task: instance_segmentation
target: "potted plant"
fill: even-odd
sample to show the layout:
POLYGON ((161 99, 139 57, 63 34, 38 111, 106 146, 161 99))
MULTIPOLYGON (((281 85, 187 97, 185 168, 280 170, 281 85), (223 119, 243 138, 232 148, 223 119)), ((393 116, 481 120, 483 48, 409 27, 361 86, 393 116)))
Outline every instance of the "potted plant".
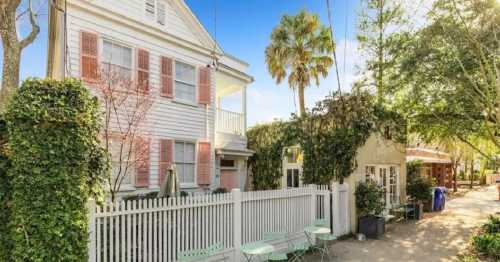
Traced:
POLYGON ((414 177, 409 177, 406 188, 407 193, 410 198, 410 200, 414 203, 415 207, 415 219, 421 219, 423 212, 424 203, 429 203, 432 199, 432 192, 433 184, 431 179, 425 177, 419 176, 412 176, 414 177))
POLYGON ((358 213, 358 231, 363 234, 368 238, 377 238, 384 234, 385 230, 385 219, 381 215, 385 205, 383 199, 385 193, 384 190, 371 180, 366 182, 362 182, 357 185, 355 192, 357 215, 358 213))

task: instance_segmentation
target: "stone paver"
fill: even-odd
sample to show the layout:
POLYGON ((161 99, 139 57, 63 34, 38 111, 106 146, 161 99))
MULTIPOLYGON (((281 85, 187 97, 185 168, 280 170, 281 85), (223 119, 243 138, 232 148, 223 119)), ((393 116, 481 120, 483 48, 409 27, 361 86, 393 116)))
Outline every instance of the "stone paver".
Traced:
MULTIPOLYGON (((444 261, 453 261, 460 250, 465 248, 473 230, 485 221, 489 214, 500 213, 500 201, 497 200, 498 194, 494 186, 467 193, 464 197, 460 197, 447 202, 446 208, 443 212, 426 214, 425 218, 417 222, 400 223, 389 225, 383 238, 378 240, 357 241, 353 239, 338 242, 332 245, 331 252, 336 255, 333 261, 410 261, 444 261)), ((309 256, 305 261, 320 261, 317 256, 309 256)))

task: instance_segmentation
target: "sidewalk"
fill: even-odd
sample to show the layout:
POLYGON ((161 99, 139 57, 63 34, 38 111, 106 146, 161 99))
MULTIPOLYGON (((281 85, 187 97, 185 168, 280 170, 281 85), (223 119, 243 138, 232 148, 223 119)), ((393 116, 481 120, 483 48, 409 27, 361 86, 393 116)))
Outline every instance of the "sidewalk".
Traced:
MULTIPOLYGON (((332 261, 349 261, 353 262, 370 261, 415 261, 453 261, 459 251, 464 248, 473 230, 485 221, 489 214, 500 213, 500 201, 497 200, 498 194, 494 186, 467 193, 464 197, 460 197, 449 201, 446 206, 446 210, 440 213, 427 213, 425 218, 417 222, 412 222, 390 225, 382 239, 376 240, 369 240, 362 242, 352 239, 335 243, 331 248, 331 252, 337 256, 332 261)), ((308 257, 305 261, 321 261, 317 255, 308 257)))

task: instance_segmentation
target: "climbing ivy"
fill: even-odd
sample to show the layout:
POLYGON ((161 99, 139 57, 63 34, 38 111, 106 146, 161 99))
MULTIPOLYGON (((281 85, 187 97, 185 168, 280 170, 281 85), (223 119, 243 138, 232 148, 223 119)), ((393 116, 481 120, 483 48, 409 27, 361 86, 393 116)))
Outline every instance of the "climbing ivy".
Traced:
POLYGON ((7 131, 6 124, 2 116, 0 116, 0 211, 0 261, 10 261, 10 252, 12 248, 12 241, 10 240, 9 227, 8 229, 10 218, 10 209, 11 187, 10 179, 8 176, 8 171, 10 164, 8 157, 7 136, 7 131))
POLYGON ((280 183, 279 182, 282 175, 282 159, 283 149, 288 146, 292 145, 296 143, 296 136, 294 133, 293 122, 277 121, 272 122, 274 123, 257 125, 248 130, 247 134, 248 140, 248 147, 256 153, 250 157, 248 163, 252 176, 253 189, 257 190, 274 189, 279 187, 280 183))
POLYGON ((87 202, 89 198, 99 196, 100 189, 105 180, 105 176, 109 171, 109 159, 99 143, 100 115, 98 102, 89 93, 78 80, 68 79, 63 81, 30 79, 25 81, 11 100, 5 115, 8 131, 9 158, 12 163, 8 171, 11 182, 10 221, 12 248, 10 261, 87 261, 87 202))
POLYGON ((256 189, 275 188, 279 185, 279 179, 283 176, 282 167, 283 148, 299 144, 303 154, 303 183, 310 184, 327 184, 333 180, 341 182, 353 172, 356 167, 355 158, 358 150, 374 132, 385 133, 388 127, 393 135, 400 143, 406 139, 406 131, 403 119, 396 114, 375 104, 373 96, 365 92, 359 92, 352 94, 333 93, 315 105, 303 118, 292 115, 290 122, 276 121, 270 124, 258 125, 248 131, 249 148, 256 152, 250 159, 249 163, 253 176, 253 183, 256 189))

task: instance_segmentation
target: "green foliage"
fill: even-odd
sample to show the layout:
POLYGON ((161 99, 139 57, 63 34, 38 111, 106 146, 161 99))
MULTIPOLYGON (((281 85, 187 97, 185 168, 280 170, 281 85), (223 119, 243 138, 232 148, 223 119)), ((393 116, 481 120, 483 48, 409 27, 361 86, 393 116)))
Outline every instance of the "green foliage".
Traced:
POLYGON ((333 65, 333 60, 331 54, 334 48, 329 29, 321 24, 320 16, 311 14, 305 11, 301 11, 295 16, 284 15, 281 19, 280 24, 274 28, 271 37, 271 43, 266 49, 265 54, 268 71, 278 84, 288 77, 288 86, 294 90, 298 90, 299 96, 299 102, 301 115, 305 114, 304 95, 304 89, 314 81, 318 86, 320 77, 325 78, 328 74, 329 68, 333 65))
POLYGON ((50 80, 28 79, 22 85, 11 101, 7 109, 5 118, 7 122, 11 165, 9 172, 12 188, 11 215, 12 261, 87 261, 87 202, 90 197, 98 197, 109 170, 109 159, 99 143, 100 115, 98 103, 82 85, 80 81, 69 79, 62 81, 50 80))
POLYGON ((254 189, 258 190, 275 189, 279 187, 280 183, 280 179, 283 175, 282 170, 282 160, 284 148, 295 144, 296 142, 291 122, 276 121, 269 124, 256 125, 247 131, 248 143, 248 148, 256 152, 248 159, 248 164, 251 171, 253 180, 252 180, 254 189))
POLYGON ((374 104, 372 96, 364 92, 353 94, 343 94, 335 93, 320 101, 305 117, 297 117, 293 116, 291 121, 287 122, 278 121, 265 125, 259 125, 246 132, 249 140, 249 148, 257 152, 250 158, 249 163, 253 176, 253 183, 256 189, 264 189, 275 188, 279 186, 279 180, 282 176, 282 167, 283 151, 285 147, 300 145, 303 157, 302 165, 303 169, 303 182, 307 184, 327 184, 333 180, 341 181, 353 172, 356 167, 355 158, 358 150, 366 141, 372 133, 382 133, 385 128, 389 127, 393 129, 398 139, 405 140, 405 128, 404 121, 396 114, 390 113, 378 105, 374 104))
POLYGON ((423 201, 421 202, 429 201, 432 197, 432 190, 433 184, 431 179, 429 178, 417 175, 418 176, 407 176, 407 181, 406 190, 408 195, 412 199, 416 201, 423 201))
POLYGON ((377 216, 381 214, 384 209, 385 205, 383 199, 384 199, 385 191, 378 185, 374 181, 360 182, 356 187, 355 194, 357 213, 359 217, 368 216, 377 216))
POLYGON ((500 233, 487 233, 485 234, 481 234, 473 237, 473 244, 477 251, 482 254, 493 259, 500 260, 500 233))
POLYGON ((500 216, 496 216, 490 215, 488 221, 488 222, 483 225, 483 228, 486 233, 500 233, 500 216))
POLYGON ((218 188, 212 191, 214 192, 211 193, 215 194, 219 194, 228 193, 228 190, 225 188, 218 188))
POLYGON ((406 163, 407 177, 415 177, 419 175, 419 171, 422 165, 422 163, 420 160, 416 160, 414 161, 410 161, 406 163))
MULTIPOLYGON (((500 141, 497 134, 500 129, 500 120, 498 116, 499 102, 500 87, 498 83, 499 61, 498 50, 500 42, 496 36, 500 34, 500 6, 497 0, 471 1, 462 0, 439 0, 434 2, 433 8, 427 14, 428 21, 418 31, 408 32, 410 41, 405 45, 401 45, 397 52, 406 54, 395 64, 397 80, 400 84, 394 87, 395 98, 392 106, 408 118, 410 131, 417 133, 426 143, 441 138, 455 138, 473 146, 476 138, 487 140, 496 145, 496 151, 500 150, 500 141)), ((479 146, 474 149, 488 156, 479 146)))
POLYGON ((10 166, 10 162, 8 157, 7 136, 7 131, 6 124, 2 116, 0 116, 0 211, 0 261, 9 261, 10 257, 11 257, 10 252, 12 248, 12 243, 9 232, 10 211, 11 187, 11 180, 8 174, 8 170, 10 166))

